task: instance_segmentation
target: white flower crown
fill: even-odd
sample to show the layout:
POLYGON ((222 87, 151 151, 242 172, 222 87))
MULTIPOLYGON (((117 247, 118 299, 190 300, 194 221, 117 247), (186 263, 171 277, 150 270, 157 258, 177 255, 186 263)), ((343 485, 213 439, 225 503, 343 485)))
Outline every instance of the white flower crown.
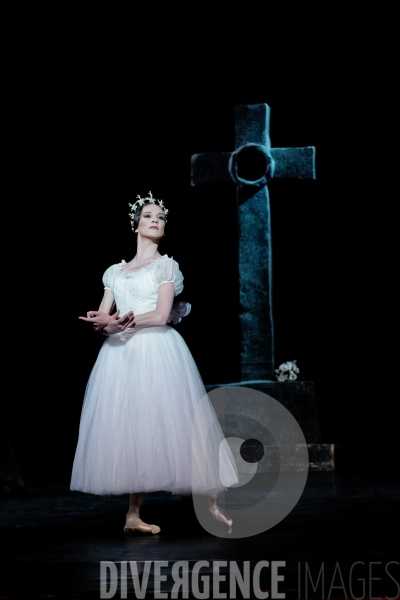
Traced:
POLYGON ((131 208, 131 212, 129 214, 131 221, 131 227, 134 232, 135 229, 135 214, 137 209, 148 204, 156 204, 163 209, 165 216, 165 222, 167 222, 168 209, 166 209, 162 200, 159 200, 153 197, 151 191, 149 191, 149 195, 143 198, 142 199, 140 195, 136 195, 137 199, 135 203, 128 203, 131 208))

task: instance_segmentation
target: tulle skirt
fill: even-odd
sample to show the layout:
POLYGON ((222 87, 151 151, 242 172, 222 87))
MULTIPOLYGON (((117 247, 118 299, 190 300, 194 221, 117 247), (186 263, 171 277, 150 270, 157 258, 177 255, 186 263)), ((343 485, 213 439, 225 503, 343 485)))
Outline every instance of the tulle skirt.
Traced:
POLYGON ((107 337, 102 346, 87 383, 79 428, 79 436, 73 465, 70 489, 95 494, 119 494, 139 492, 168 491, 177 494, 217 494, 238 482, 234 458, 224 436, 214 409, 208 397, 196 365, 183 337, 170 326, 145 328, 126 339, 122 334, 107 337))

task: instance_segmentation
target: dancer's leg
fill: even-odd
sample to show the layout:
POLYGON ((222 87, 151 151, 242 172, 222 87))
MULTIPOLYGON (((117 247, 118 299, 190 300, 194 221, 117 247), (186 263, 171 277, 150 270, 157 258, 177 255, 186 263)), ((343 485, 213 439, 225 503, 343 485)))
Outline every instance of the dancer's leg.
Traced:
POLYGON ((140 516, 140 510, 145 494, 143 493, 133 493, 129 495, 129 505, 128 512, 126 516, 126 523, 123 531, 127 533, 132 533, 136 532, 141 533, 156 534, 160 532, 160 527, 143 522, 140 516))
POLYGON ((210 512, 215 519, 224 523, 229 527, 231 527, 233 522, 231 518, 227 515, 223 511, 217 504, 217 495, 207 495, 209 508, 210 512))

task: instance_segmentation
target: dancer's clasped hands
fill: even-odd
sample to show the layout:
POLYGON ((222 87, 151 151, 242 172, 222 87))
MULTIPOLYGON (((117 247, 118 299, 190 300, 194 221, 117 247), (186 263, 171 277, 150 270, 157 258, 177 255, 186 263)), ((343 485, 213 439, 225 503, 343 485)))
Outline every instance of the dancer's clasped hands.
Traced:
POLYGON ((134 321, 134 314, 131 310, 120 318, 120 310, 117 310, 113 315, 101 310, 97 311, 88 311, 86 317, 80 316, 79 319, 84 321, 89 322, 93 325, 95 330, 109 334, 115 334, 120 333, 129 328, 133 328, 135 324, 134 321))

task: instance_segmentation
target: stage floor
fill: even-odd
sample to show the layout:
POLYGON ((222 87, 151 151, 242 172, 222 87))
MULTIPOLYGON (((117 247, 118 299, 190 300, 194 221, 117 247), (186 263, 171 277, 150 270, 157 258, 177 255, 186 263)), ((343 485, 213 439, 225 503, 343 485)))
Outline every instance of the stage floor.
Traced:
MULTIPOLYGON (((400 598, 400 554, 399 549, 400 479, 397 467, 395 472, 309 472, 302 496, 291 512, 275 526, 259 534, 239 539, 215 536, 203 529, 196 517, 191 497, 175 496, 165 493, 147 494, 142 509, 142 519, 161 526, 161 534, 154 536, 129 536, 123 533, 128 496, 97 496, 69 491, 68 483, 26 484, 26 493, 18 497, 2 497, 0 518, 1 550, 0 599, 64 598, 87 599, 92 598, 155 597, 155 568, 159 568, 161 597, 214 598, 254 598, 257 585, 253 576, 258 571, 262 597, 291 599, 324 598, 400 598), (145 595, 135 594, 133 574, 136 567, 139 574, 136 585, 145 584, 143 572, 150 571, 145 595), (248 567, 250 575, 241 588, 230 576, 237 570, 243 575, 248 567), (202 576, 209 579, 210 591, 196 591, 196 583, 202 576), (101 563, 109 577, 101 594, 101 563), (176 572, 184 583, 175 597, 171 591, 178 588, 176 572), (182 570, 176 571, 178 561, 183 561, 182 570), (117 573, 114 589, 111 579, 117 573), (128 570, 124 580, 124 565, 128 570), (189 591, 182 595, 185 586, 189 591)), ((251 502, 257 499, 253 489, 251 502)))

